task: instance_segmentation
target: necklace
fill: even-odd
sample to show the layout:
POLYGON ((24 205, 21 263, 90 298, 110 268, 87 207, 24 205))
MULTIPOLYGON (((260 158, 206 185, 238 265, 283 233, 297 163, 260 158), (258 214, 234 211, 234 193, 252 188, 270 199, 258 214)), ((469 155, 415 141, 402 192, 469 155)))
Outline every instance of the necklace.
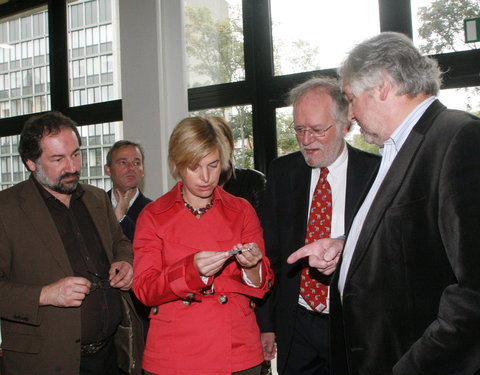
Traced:
POLYGON ((194 208, 188 203, 184 200, 183 191, 181 194, 184 205, 197 219, 199 219, 214 205, 213 195, 211 200, 205 207, 196 209, 194 208))

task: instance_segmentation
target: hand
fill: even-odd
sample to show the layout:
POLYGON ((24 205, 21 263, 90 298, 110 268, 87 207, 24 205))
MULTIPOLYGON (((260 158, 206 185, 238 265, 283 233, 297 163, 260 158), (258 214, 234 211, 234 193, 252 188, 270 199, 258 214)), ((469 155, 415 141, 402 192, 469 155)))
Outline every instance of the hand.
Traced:
POLYGON ((128 291, 131 287, 133 282, 133 268, 131 264, 127 262, 122 261, 112 263, 110 267, 109 274, 110 285, 115 288, 118 288, 124 291, 128 291))
POLYGON ((214 275, 222 269, 226 261, 230 257, 227 252, 201 251, 196 253, 194 257, 194 262, 196 267, 199 272, 200 276, 209 277, 214 275))
POLYGON ((269 361, 273 360, 275 358, 276 354, 276 352, 275 333, 271 332, 263 332, 265 333, 261 333, 261 340, 264 356, 264 360, 269 361))
POLYGON ((88 279, 81 277, 66 277, 45 286, 41 290, 39 301, 40 306, 50 305, 60 307, 77 307, 81 305, 85 297, 90 291, 91 284, 88 279))
POLYGON ((289 256, 287 261, 291 265, 300 259, 308 256, 308 261, 310 266, 316 268, 318 271, 327 276, 333 273, 335 269, 343 249, 344 241, 340 239, 324 238, 304 246, 289 256))
POLYGON ((137 192, 137 188, 130 189, 128 190, 124 193, 120 192, 118 189, 114 188, 113 190, 113 194, 114 192, 117 203, 117 204, 114 208, 114 212, 117 219, 118 220, 120 220, 126 213, 128 209, 130 202, 130 201, 136 193, 137 192))
POLYGON ((251 243, 247 244, 238 244, 233 247, 232 250, 244 250, 244 251, 235 255, 236 259, 238 263, 243 269, 250 283, 251 283, 257 287, 259 287, 261 283, 261 262, 263 255, 256 243, 251 243))
POLYGON ((242 267, 247 269, 255 267, 262 259, 263 255, 256 243, 251 243, 247 244, 238 244, 233 247, 232 250, 244 250, 244 251, 235 255, 237 261, 242 267))

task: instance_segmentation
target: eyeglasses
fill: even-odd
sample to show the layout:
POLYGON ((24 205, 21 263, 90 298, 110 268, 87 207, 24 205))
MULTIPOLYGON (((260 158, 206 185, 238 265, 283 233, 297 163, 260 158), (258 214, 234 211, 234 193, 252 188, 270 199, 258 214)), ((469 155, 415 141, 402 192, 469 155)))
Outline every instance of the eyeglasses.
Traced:
POLYGON ((327 131, 335 125, 333 124, 324 128, 319 128, 320 126, 311 127, 307 127, 300 125, 296 125, 292 122, 292 127, 297 137, 304 137, 306 132, 307 132, 312 136, 316 138, 321 138, 325 136, 327 131))

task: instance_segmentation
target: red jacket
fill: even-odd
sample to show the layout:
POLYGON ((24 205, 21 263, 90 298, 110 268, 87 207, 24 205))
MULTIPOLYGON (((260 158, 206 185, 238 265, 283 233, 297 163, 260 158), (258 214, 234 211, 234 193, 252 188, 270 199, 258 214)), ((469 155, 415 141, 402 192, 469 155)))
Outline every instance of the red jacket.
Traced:
POLYGON ((198 220, 184 205, 180 192, 181 181, 169 192, 145 208, 138 219, 134 240, 134 280, 133 289, 140 301, 149 306, 158 306, 150 315, 151 320, 143 360, 143 369, 161 375, 178 374, 226 375, 258 365, 263 361, 259 330, 256 321, 251 297, 262 298, 272 285, 273 276, 268 259, 264 257, 262 263, 262 285, 258 288, 250 287, 243 281, 241 269, 233 258, 217 276, 209 278, 208 287, 214 284, 215 294, 205 295, 201 293, 206 287, 193 262, 194 254, 202 250, 226 251, 238 243, 257 243, 264 253, 263 233, 254 210, 246 200, 232 196, 217 186, 214 193, 214 206, 198 220))

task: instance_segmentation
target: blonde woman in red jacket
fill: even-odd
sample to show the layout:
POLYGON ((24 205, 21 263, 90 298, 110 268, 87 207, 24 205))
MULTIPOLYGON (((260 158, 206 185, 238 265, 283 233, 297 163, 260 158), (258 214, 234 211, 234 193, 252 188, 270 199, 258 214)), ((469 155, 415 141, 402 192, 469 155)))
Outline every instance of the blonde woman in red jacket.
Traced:
POLYGON ((253 297, 260 298, 271 288, 273 277, 268 260, 264 255, 263 233, 254 209, 246 200, 231 195, 218 186, 220 173, 229 168, 233 151, 220 125, 223 119, 214 117, 208 118, 195 117, 182 120, 173 131, 169 145, 169 167, 174 178, 181 179, 172 190, 146 207, 138 219, 134 242, 134 280, 133 289, 140 301, 149 306, 154 306, 150 315, 150 327, 143 359, 143 367, 147 374, 176 375, 204 375, 259 374, 263 357, 259 330, 255 318, 253 297))

